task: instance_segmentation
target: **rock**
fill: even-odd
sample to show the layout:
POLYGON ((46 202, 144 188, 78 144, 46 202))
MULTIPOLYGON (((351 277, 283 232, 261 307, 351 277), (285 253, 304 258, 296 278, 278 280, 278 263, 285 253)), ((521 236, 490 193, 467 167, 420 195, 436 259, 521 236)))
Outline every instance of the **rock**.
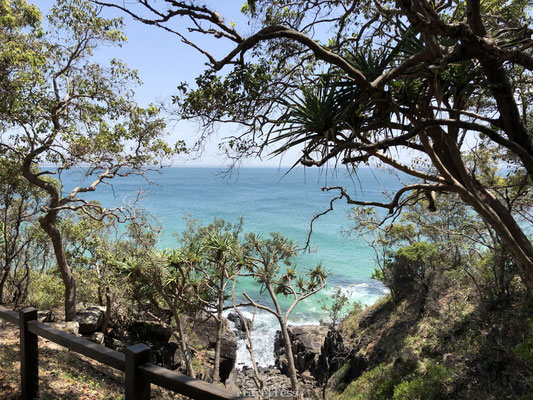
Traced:
POLYGON ((79 323, 75 321, 70 321, 66 322, 59 322, 51 323, 50 325, 55 328, 77 336, 81 336, 79 334, 79 323))
POLYGON ((178 350, 178 344, 174 342, 170 342, 165 344, 161 347, 155 350, 152 350, 151 354, 152 362, 156 364, 164 367, 170 369, 176 369, 179 365, 177 361, 181 361, 181 354, 176 361, 175 355, 176 353, 180 354, 178 350))
POLYGON ((323 344, 316 364, 314 368, 311 372, 320 384, 326 382, 329 377, 345 364, 350 354, 349 350, 345 348, 342 336, 339 331, 328 331, 323 344))
POLYGON ((226 389, 237 395, 240 393, 238 381, 238 374, 236 370, 233 370, 230 374, 228 378, 226 380, 225 385, 226 389))
MULTIPOLYGON (((329 328, 321 325, 307 325, 305 326, 289 326, 288 330, 293 352, 295 367, 299 372, 303 372, 307 370, 312 371, 316 368, 322 345, 329 328)), ((275 340, 275 353, 278 361, 280 356, 285 354, 285 350, 282 344, 281 332, 278 332, 275 340)), ((281 363, 276 360, 276 366, 281 369, 281 363)))
POLYGON ((247 327, 250 332, 253 328, 252 322, 250 319, 246 318, 241 318, 239 314, 235 313, 229 313, 227 318, 228 320, 233 322, 236 329, 241 332, 246 332, 246 325, 247 327))
MULTIPOLYGON (((287 376, 280 374, 278 369, 272 368, 258 368, 260 378, 264 384, 262 391, 263 399, 293 399, 290 380, 287 376)), ((237 375, 236 381, 238 385, 240 395, 252 398, 257 398, 259 394, 259 390, 254 373, 249 374, 250 369, 244 370, 236 371, 237 375)), ((323 398, 319 395, 319 391, 315 387, 315 382, 312 376, 310 381, 305 380, 301 380, 298 385, 299 399, 314 399, 323 398)))
POLYGON ((128 345, 120 340, 106 336, 105 335, 104 342, 105 346, 112 349, 120 352, 124 352, 128 345))
POLYGON ((313 376, 312 376, 310 371, 304 371, 300 376, 303 381, 306 382, 315 382, 315 380, 313 376))
POLYGON ((278 368, 281 373, 286 376, 289 376, 289 369, 288 365, 287 356, 286 355, 282 355, 276 360, 277 366, 278 368))
MULTIPOLYGON (((228 319, 224 318, 222 319, 223 331, 221 339, 221 358, 219 368, 221 381, 224 383, 229 376, 235 365, 237 354, 237 342, 236 337, 230 327, 228 319)), ((210 317, 205 313, 200 313, 194 318, 189 318, 193 334, 196 339, 197 344, 207 349, 214 349, 216 345, 216 336, 217 331, 215 319, 210 317)))
POLYGON ((167 344, 172 334, 172 329, 157 323, 151 322, 147 322, 135 321, 129 325, 128 330, 129 335, 128 340, 134 343, 144 343, 154 349, 161 347, 167 344))
POLYGON ((39 322, 46 323, 53 322, 55 321, 55 317, 52 310, 38 310, 37 315, 37 319, 39 322))
POLYGON ((93 332, 87 339, 95 343, 99 344, 103 344, 104 342, 104 333, 100 332, 93 332))
POLYGON ((96 331, 101 327, 103 320, 105 312, 105 307, 95 306, 77 312, 76 320, 79 324, 79 333, 84 334, 90 334, 96 331))

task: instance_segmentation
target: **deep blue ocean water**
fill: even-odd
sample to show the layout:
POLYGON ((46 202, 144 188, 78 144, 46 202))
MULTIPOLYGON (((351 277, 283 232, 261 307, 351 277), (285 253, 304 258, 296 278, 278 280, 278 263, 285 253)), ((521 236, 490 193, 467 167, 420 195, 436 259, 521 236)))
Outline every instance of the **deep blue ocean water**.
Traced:
MULTIPOLYGON (((384 192, 390 193, 399 187, 398 179, 382 170, 369 168, 359 169, 356 178, 342 170, 336 172, 314 169, 294 169, 287 174, 287 169, 271 168, 242 168, 235 171, 230 176, 221 174, 221 170, 214 168, 166 168, 160 173, 149 174, 151 184, 139 177, 116 178, 112 188, 105 184, 84 198, 97 200, 107 207, 134 201, 139 190, 143 195, 138 205, 151 214, 158 222, 163 231, 158 245, 162 249, 177 247, 178 243, 173 234, 183 232, 186 226, 185 217, 191 217, 205 224, 210 223, 215 217, 234 222, 243 216, 245 232, 255 232, 267 236, 272 232, 280 232, 301 246, 306 242, 312 217, 329 208, 330 200, 337 195, 338 191, 324 192, 320 189, 324 186, 344 186, 352 198, 370 201, 387 201, 384 192)), ((316 323, 325 315, 320 303, 330 297, 334 286, 341 286, 351 299, 370 304, 387 291, 382 285, 370 279, 375 263, 373 250, 362 240, 355 236, 346 237, 343 232, 350 228, 348 214, 352 207, 343 200, 337 200, 333 211, 319 218, 314 224, 310 247, 312 251, 299 256, 296 263, 299 269, 304 270, 321 262, 330 272, 327 289, 298 307, 293 314, 291 320, 293 324, 316 323)), ((267 365, 272 362, 269 346, 276 328, 274 318, 261 313, 256 316, 256 335, 263 346, 258 346, 258 356, 260 364, 267 365)), ((69 190, 82 182, 79 172, 63 178, 65 189, 69 190)), ((239 290, 254 294, 258 289, 252 282, 243 281, 239 290)), ((243 347, 241 357, 247 358, 243 347)))

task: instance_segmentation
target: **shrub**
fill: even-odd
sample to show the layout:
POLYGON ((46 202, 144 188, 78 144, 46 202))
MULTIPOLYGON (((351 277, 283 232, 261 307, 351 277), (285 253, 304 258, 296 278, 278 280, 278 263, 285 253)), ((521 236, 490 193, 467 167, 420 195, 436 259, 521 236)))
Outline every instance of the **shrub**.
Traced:
POLYGON ((526 321, 528 326, 529 331, 523 342, 516 346, 513 352, 519 359, 529 364, 533 365, 533 319, 530 318, 526 321))
POLYGON ((77 268, 73 269, 73 273, 75 280, 77 283, 76 291, 77 293, 77 301, 86 305, 94 305, 99 303, 98 293, 98 289, 101 283, 96 272, 91 269, 77 268))
POLYGON ((435 272, 442 264, 442 260, 437 245, 424 242, 416 242, 411 245, 398 249, 390 258, 386 260, 383 269, 374 273, 373 277, 383 282, 390 290, 394 300, 397 301, 413 293, 425 293, 433 277, 435 272))
POLYGON ((406 380, 395 386, 393 398, 395 400, 431 400, 445 398, 444 395, 445 388, 444 384, 450 373, 444 366, 436 364, 430 360, 427 364, 421 363, 418 373, 412 379, 406 380))
POLYGON ((432 400, 445 398, 445 383, 451 373, 448 369, 431 361, 424 362, 411 360, 403 361, 399 359, 389 364, 383 363, 372 369, 367 371, 356 380, 352 382, 338 398, 338 400, 432 400))
POLYGON ((394 391, 394 387, 401 382, 400 375, 394 367, 392 363, 389 364, 383 363, 372 369, 365 372, 356 380, 349 384, 347 388, 338 399, 343 400, 388 400, 392 398, 394 391))
POLYGON ((29 296, 28 301, 30 305, 38 309, 51 309, 59 307, 64 303, 64 286, 62 280, 52 272, 33 272, 30 281, 29 296))

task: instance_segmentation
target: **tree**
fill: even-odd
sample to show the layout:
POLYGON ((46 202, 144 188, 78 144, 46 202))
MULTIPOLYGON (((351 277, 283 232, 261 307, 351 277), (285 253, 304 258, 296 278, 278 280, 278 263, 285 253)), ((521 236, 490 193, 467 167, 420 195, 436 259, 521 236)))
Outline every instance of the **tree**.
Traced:
POLYGON ((186 320, 183 312, 188 311, 186 298, 191 296, 190 289, 195 284, 194 265, 200 262, 201 258, 200 247, 192 243, 189 247, 185 246, 179 249, 161 254, 152 254, 151 261, 135 258, 128 258, 128 270, 141 288, 145 291, 152 286, 162 298, 171 311, 177 331, 176 335, 188 375, 195 378, 196 376, 192 358, 192 353, 186 333, 186 320))
POLYGON ((177 329, 177 336, 189 376, 195 376, 190 348, 186 333, 187 318, 183 314, 200 311, 215 321, 216 329, 214 364, 211 379, 216 382, 220 381, 220 363, 224 323, 223 314, 225 310, 234 307, 224 303, 229 295, 229 286, 237 277, 245 262, 240 236, 242 228, 242 220, 235 225, 220 219, 215 219, 213 223, 204 226, 193 220, 188 220, 188 229, 179 236, 180 247, 162 252, 151 251, 152 256, 129 257, 126 262, 129 273, 136 281, 141 290, 148 292, 152 286, 171 310, 177 329))
POLYGON ((344 187, 328 187, 323 190, 340 192, 336 199, 345 199, 349 204, 382 207, 393 217, 406 205, 444 193, 455 193, 490 225, 513 256, 525 285, 533 294, 533 245, 520 225, 520 216, 505 193, 523 189, 531 207, 531 181, 533 174, 532 108, 530 83, 533 64, 529 3, 523 0, 497 1, 470 0, 454 2, 422 0, 346 1, 260 0, 248 1, 242 9, 258 29, 248 36, 241 35, 233 23, 213 10, 193 2, 171 0, 163 8, 141 0, 138 7, 126 7, 123 3, 97 0, 97 3, 119 8, 141 22, 165 29, 206 56, 209 68, 196 80, 196 89, 181 84, 175 99, 184 118, 200 118, 208 132, 219 123, 237 123, 243 128, 241 134, 226 139, 228 154, 238 159, 244 155, 261 154, 268 145, 276 145, 275 155, 295 146, 303 151, 299 163, 305 166, 344 165, 354 172, 362 164, 382 165, 407 175, 409 179, 392 197, 390 203, 354 200, 344 187), (483 148, 494 146, 501 158, 492 161, 491 168, 507 164, 508 176, 495 187, 479 179, 483 161, 483 148), (196 33, 228 42, 231 48, 224 57, 217 59, 210 50, 192 38, 196 33), (173 21, 183 16, 192 21, 187 33, 176 28, 173 21), (226 76, 219 73, 225 66, 226 76))
MULTIPOLYGON (((49 18, 49 31, 43 34, 35 28, 29 32, 10 28, 11 17, 6 18, 8 27, 2 30, 1 41, 9 44, 6 50, 2 49, 3 70, 2 74, 3 84, 8 88, 7 103, 2 103, 0 118, 1 124, 1 137, 0 148, 5 155, 20 163, 22 176, 30 183, 45 193, 48 198, 37 221, 50 238, 65 287, 65 320, 74 320, 76 313, 76 285, 70 266, 58 221, 62 212, 80 210, 92 218, 100 220, 109 214, 120 221, 135 218, 132 208, 122 207, 110 209, 83 199, 83 194, 96 190, 98 186, 116 177, 144 174, 147 170, 160 168, 162 162, 175 152, 161 138, 164 132, 164 124, 155 107, 141 108, 133 100, 131 86, 139 83, 136 73, 117 60, 112 60, 107 67, 92 60, 93 51, 100 45, 119 45, 126 40, 121 31, 122 20, 101 18, 100 8, 82 0, 59 0, 51 10, 49 18), (51 176, 61 180, 62 173, 75 167, 80 167, 85 176, 86 185, 77 187, 65 194, 62 188, 51 181, 51 176), (11 59, 9 51, 17 51, 20 46, 23 54, 11 59), (37 172, 36 166, 45 163, 55 165, 37 172)), ((23 1, 19 0, 14 2, 2 2, 3 10, 16 15, 19 8, 28 8, 34 21, 38 12, 23 1)))
POLYGON ((434 272, 440 270, 462 270, 473 282, 481 297, 486 296, 501 300, 511 295, 511 282, 517 273, 516 265, 494 230, 487 224, 455 194, 440 195, 435 201, 435 212, 426 212, 429 202, 425 200, 405 207, 401 216, 390 224, 381 224, 382 217, 372 208, 355 208, 351 215, 353 223, 352 232, 363 237, 375 251, 378 265, 373 276, 390 288, 394 298, 399 300, 401 292, 410 295, 423 289, 427 278, 431 281, 434 272), (422 277, 421 273, 429 272, 426 277, 422 277))
MULTIPOLYGON (((193 268, 192 274, 197 278, 191 287, 193 296, 192 305, 206 313, 215 321, 216 329, 215 356, 212 377, 213 382, 220 382, 220 360, 223 330, 223 311, 234 306, 226 306, 225 301, 229 295, 228 290, 230 283, 236 279, 245 263, 245 259, 240 238, 242 230, 242 220, 235 224, 230 223, 220 219, 215 219, 213 223, 206 226, 197 226, 190 220, 189 230, 183 233, 181 240, 185 248, 200 248, 201 258, 197 258, 197 262, 189 263, 193 268)), ((182 300, 187 301, 187 297, 182 300)))
POLYGON ((247 234, 245 241, 246 255, 247 261, 244 267, 247 271, 261 287, 261 293, 266 291, 273 305, 269 306, 252 299, 245 291, 243 295, 250 303, 254 307, 268 312, 275 316, 280 326, 283 344, 287 357, 289 375, 292 390, 297 392, 298 386, 297 376, 291 341, 287 327, 290 315, 301 301, 313 295, 324 288, 326 284, 326 274, 321 265, 317 265, 314 269, 309 270, 306 274, 298 273, 295 266, 291 265, 292 260, 297 252, 295 245, 288 239, 277 233, 272 233, 269 239, 262 239, 253 234, 247 234), (283 310, 278 296, 290 297, 292 301, 287 309, 283 310))
POLYGON ((46 248, 48 244, 43 238, 35 224, 34 217, 42 204, 43 194, 39 189, 30 184, 18 172, 20 165, 6 157, 0 156, 0 180, 1 184, 0 211, 0 303, 11 303, 15 308, 25 300, 27 293, 27 288, 30 277, 30 271, 36 268, 44 268, 46 257, 46 248), (5 291, 6 285, 11 290, 5 291))

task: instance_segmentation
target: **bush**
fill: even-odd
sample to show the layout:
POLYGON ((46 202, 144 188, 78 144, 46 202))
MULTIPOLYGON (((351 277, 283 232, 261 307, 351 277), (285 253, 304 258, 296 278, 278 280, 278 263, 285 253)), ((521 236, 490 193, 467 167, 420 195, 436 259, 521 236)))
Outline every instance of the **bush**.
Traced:
POLYGON ((30 281, 30 285, 28 301, 30 305, 38 309, 45 310, 56 308, 62 306, 64 302, 64 286, 62 280, 52 272, 47 272, 41 273, 37 272, 33 272, 30 281))
POLYGON ((338 399, 343 400, 388 400, 392 398, 394 391, 394 387, 402 381, 399 374, 392 364, 381 363, 376 367, 363 373, 358 379, 349 384, 347 388, 338 399))
POLYGON ((530 318, 526 321, 528 326, 528 333, 525 338, 523 342, 516 346, 513 352, 519 359, 529 364, 533 365, 533 319, 530 318))
POLYGON ((98 293, 98 289, 102 282, 98 278, 96 271, 89 269, 77 268, 73 269, 73 273, 77 286, 76 285, 77 302, 86 305, 94 305, 99 303, 98 293))
POLYGON ((411 379, 402 382, 394 387, 394 391, 393 400, 434 400, 442 398, 445 398, 444 393, 445 388, 444 383, 449 376, 449 372, 445 367, 430 361, 427 365, 421 364, 423 371, 419 371, 419 375, 411 379))
POLYGON ((424 362, 411 360, 403 361, 399 359, 389 364, 383 363, 372 369, 367 371, 356 380, 352 382, 338 398, 338 400, 433 400, 445 398, 445 383, 450 374, 448 369, 431 361, 424 362))
POLYGON ((424 242, 416 242, 413 244, 399 249, 388 259, 385 262, 384 268, 375 272, 373 278, 380 280, 391 290, 391 294, 394 300, 397 301, 413 293, 425 293, 438 268, 442 266, 442 260, 437 245, 424 242))

